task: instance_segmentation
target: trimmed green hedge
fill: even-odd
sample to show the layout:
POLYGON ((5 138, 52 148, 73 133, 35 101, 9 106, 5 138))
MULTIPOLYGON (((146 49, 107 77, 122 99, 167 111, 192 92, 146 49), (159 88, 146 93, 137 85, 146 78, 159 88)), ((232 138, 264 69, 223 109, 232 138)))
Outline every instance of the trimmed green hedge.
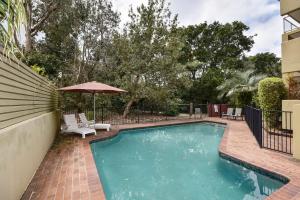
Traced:
POLYGON ((274 110, 281 110, 282 100, 286 98, 287 96, 287 90, 282 79, 281 78, 273 77, 269 77, 271 78, 266 78, 260 81, 258 87, 258 98, 260 107, 264 110, 269 110, 267 111, 274 110))
POLYGON ((270 128, 277 128, 280 124, 281 112, 275 112, 277 111, 281 111, 282 101, 284 99, 287 97, 287 90, 284 83, 282 79, 280 78, 270 77, 272 78, 266 78, 260 81, 258 87, 258 99, 260 106, 261 109, 263 109, 264 115, 265 124, 270 128))

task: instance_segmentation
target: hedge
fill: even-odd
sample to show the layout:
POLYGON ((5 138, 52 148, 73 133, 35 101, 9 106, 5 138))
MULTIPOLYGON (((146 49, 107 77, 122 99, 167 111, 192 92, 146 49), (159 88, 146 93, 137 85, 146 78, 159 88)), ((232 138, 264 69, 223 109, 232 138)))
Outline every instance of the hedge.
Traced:
POLYGON ((273 77, 269 77, 271 78, 266 78, 260 81, 258 87, 258 98, 260 106, 263 110, 281 110, 282 100, 286 98, 287 96, 287 90, 283 81, 281 78, 273 77))
POLYGON ((280 124, 281 112, 275 112, 277 111, 281 111, 282 101, 284 99, 287 97, 287 90, 284 83, 282 79, 280 78, 270 77, 272 78, 266 78, 260 81, 258 87, 258 99, 260 106, 261 109, 263 109, 264 115, 265 124, 270 128, 276 128, 280 126, 280 124))

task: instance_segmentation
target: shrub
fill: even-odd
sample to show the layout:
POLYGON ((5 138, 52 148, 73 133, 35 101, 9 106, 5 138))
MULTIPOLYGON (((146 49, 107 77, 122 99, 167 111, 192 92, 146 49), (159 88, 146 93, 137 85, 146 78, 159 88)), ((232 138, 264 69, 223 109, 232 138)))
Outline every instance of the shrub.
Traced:
POLYGON ((260 81, 258 87, 258 98, 260 107, 264 110, 281 110, 281 106, 282 100, 286 98, 287 96, 287 91, 283 81, 281 78, 272 77, 270 78, 266 78, 260 81))
POLYGON ((240 107, 242 108, 246 106, 251 104, 252 103, 252 99, 253 93, 252 91, 241 91, 243 92, 238 92, 235 96, 235 107, 240 107))
POLYGON ((253 95, 252 98, 251 103, 254 107, 259 108, 260 108, 258 94, 257 90, 253 95))
POLYGON ((281 110, 282 100, 286 98, 287 96, 287 90, 284 83, 282 79, 280 78, 270 77, 272 78, 266 78, 260 81, 258 87, 258 98, 260 107, 264 112, 264 116, 266 123, 267 127, 276 127, 278 124, 281 114, 281 112, 273 112, 281 110))
POLYGON ((177 116, 179 113, 179 108, 177 104, 169 104, 165 112, 165 115, 170 116, 177 116))

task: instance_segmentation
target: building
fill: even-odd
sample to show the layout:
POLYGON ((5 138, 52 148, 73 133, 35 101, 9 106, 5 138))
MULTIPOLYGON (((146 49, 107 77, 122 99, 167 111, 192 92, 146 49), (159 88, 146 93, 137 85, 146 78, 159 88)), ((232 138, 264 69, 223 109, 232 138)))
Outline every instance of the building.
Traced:
POLYGON ((286 78, 289 74, 294 77, 300 82, 300 0, 281 0, 281 15, 283 16, 283 20, 284 32, 282 36, 282 70, 283 78, 286 78))
MULTIPOLYGON (((299 83, 300 83, 300 0, 280 0, 281 12, 281 16, 283 16, 283 25, 284 31, 282 35, 282 77, 287 84, 288 85, 287 79, 290 77, 299 83)), ((300 124, 295 122, 300 121, 300 100, 284 100, 282 103, 282 111, 292 111, 292 120, 294 123, 292 124, 293 134, 293 141, 294 157, 300 160, 300 124)))

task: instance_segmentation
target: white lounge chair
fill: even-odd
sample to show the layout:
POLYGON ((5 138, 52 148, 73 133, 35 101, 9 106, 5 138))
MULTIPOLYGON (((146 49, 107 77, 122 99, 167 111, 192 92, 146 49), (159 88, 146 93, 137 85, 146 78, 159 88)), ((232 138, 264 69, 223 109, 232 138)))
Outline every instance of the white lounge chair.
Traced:
POLYGON ((93 128, 97 130, 98 129, 106 129, 108 131, 110 130, 111 126, 110 124, 95 123, 95 121, 94 120, 90 121, 88 121, 84 113, 80 113, 79 116, 80 120, 83 125, 83 126, 93 128))
POLYGON ((242 116, 242 108, 236 108, 235 110, 235 114, 230 116, 233 117, 235 119, 237 119, 239 117, 243 119, 242 116))
POLYGON ((222 117, 225 116, 228 118, 228 117, 233 115, 233 108, 228 108, 227 111, 227 113, 222 113, 222 117))
POLYGON ((96 130, 92 128, 83 127, 79 127, 77 121, 75 117, 75 114, 71 114, 67 115, 63 115, 64 121, 67 127, 63 132, 68 133, 77 133, 82 135, 82 139, 83 137, 84 139, 86 134, 90 134, 92 133, 96 135, 96 130))

